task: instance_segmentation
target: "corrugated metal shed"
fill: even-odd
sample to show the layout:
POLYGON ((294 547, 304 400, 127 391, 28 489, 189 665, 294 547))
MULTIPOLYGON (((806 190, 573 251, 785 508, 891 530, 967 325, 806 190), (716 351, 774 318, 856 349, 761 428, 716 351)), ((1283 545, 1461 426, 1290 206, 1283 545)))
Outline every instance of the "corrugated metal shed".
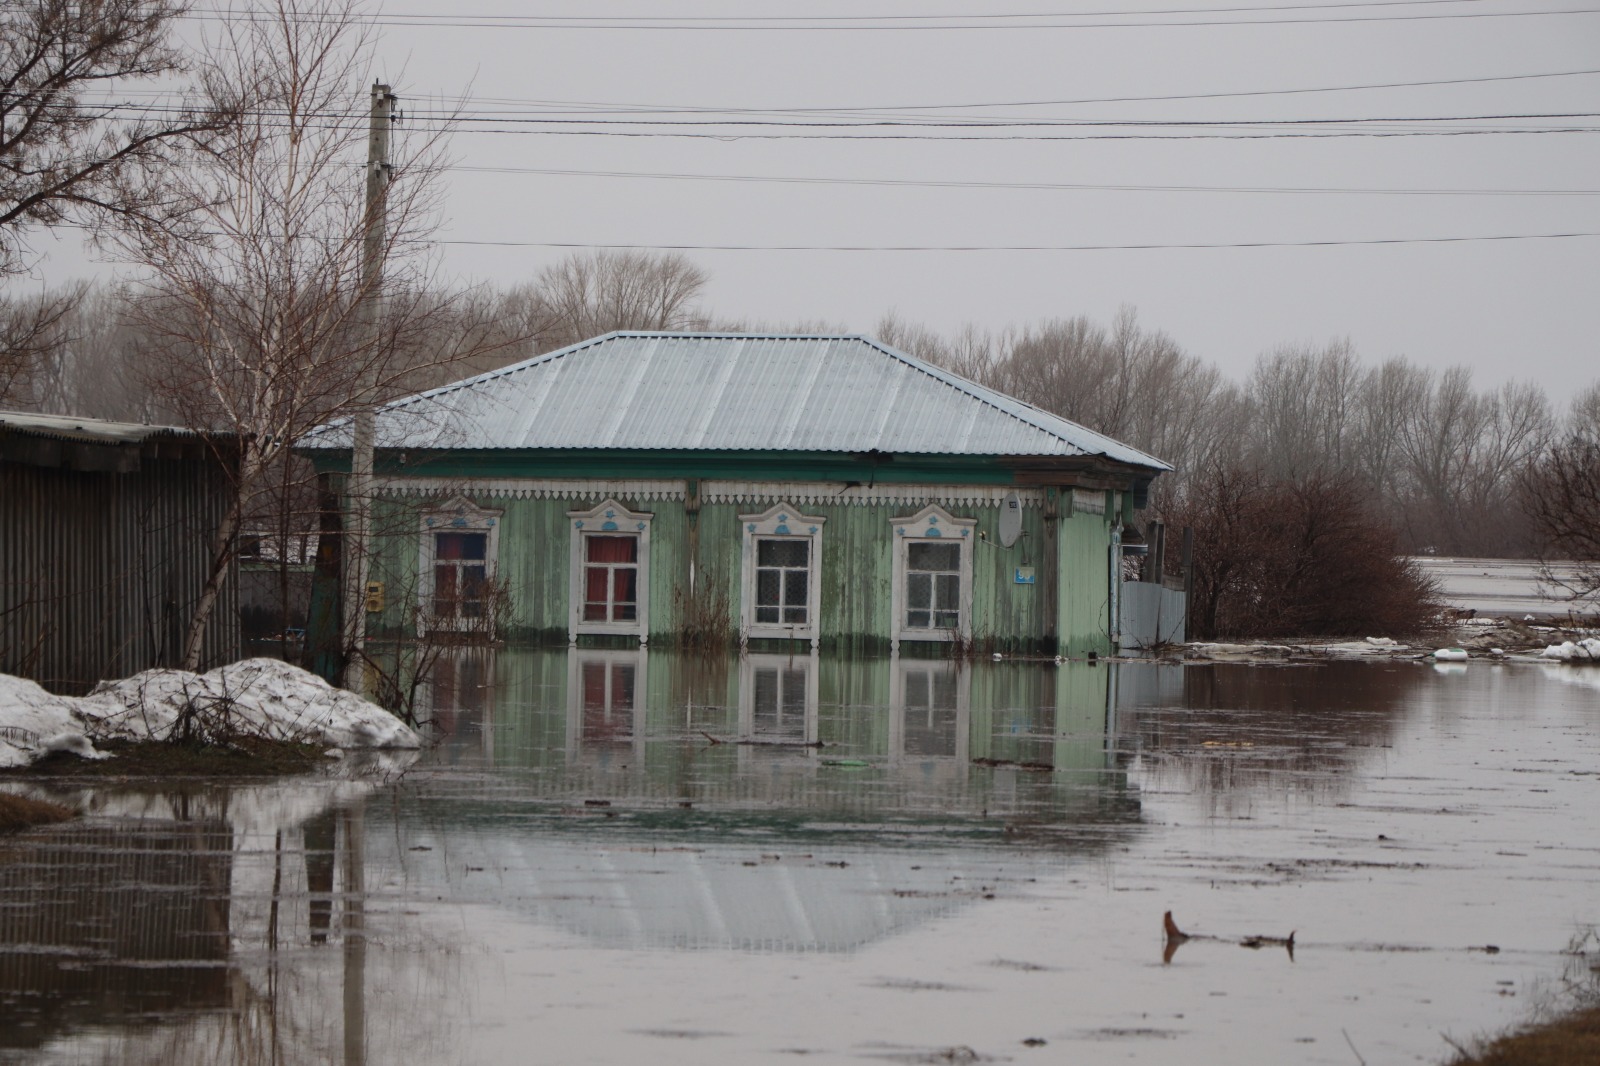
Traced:
MULTIPOLYGON (((83 692, 96 682, 179 661, 183 634, 210 565, 210 541, 234 490, 225 440, 210 442, 186 429, 0 411, 0 672, 29 677, 58 692, 83 692)), ((207 666, 238 657, 236 582, 228 581, 212 615, 204 652, 207 666)))
MULTIPOLYGON (((378 416, 379 447, 486 449, 628 449, 825 452, 1021 456, 1097 456, 1158 471, 1171 469, 1166 463, 1110 438, 861 336, 754 335, 703 333, 617 332, 387 405, 378 416)), ((312 448, 348 448, 348 429, 338 422, 314 432, 302 444, 312 448)))
POLYGON ((192 430, 180 427, 107 421, 76 416, 9 411, 0 411, 0 431, 8 430, 34 437, 86 443, 111 444, 134 444, 155 437, 195 438, 197 434, 192 430))

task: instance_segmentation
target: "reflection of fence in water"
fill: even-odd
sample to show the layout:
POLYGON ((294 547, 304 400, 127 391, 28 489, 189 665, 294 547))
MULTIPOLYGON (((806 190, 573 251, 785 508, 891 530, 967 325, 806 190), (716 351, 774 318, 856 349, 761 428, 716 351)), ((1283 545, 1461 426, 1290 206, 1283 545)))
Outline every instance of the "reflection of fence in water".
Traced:
POLYGON ((12 844, 0 870, 0 1021, 0 1046, 38 1046, 64 1027, 134 1019, 152 1012, 220 1007, 229 1003, 230 887, 233 856, 232 831, 220 821, 66 829, 12 844))

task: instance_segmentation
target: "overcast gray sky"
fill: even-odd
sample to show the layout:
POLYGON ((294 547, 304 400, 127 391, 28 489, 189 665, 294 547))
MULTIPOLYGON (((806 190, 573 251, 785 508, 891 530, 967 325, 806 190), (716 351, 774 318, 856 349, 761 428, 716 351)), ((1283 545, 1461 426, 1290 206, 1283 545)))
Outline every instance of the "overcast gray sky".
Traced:
POLYGON ((1521 377, 1542 383, 1558 400, 1600 375, 1599 236, 1532 237, 1600 233, 1600 0, 1431 0, 1316 4, 1283 0, 972 0, 799 3, 662 0, 652 3, 383 0, 377 72, 392 81, 414 123, 441 100, 468 92, 467 121, 455 135, 442 259, 447 278, 508 283, 524 280, 577 245, 680 246, 713 276, 706 303, 717 315, 764 322, 825 321, 868 333, 887 310, 944 331, 969 322, 991 328, 1080 313, 1107 322, 1121 304, 1236 376, 1273 345, 1349 337, 1369 362, 1399 353, 1427 366, 1470 365, 1483 386, 1521 377), (790 248, 989 248, 972 251, 776 250, 790 248), (623 122, 763 122, 771 125, 630 125, 623 122), (1049 125, 972 126, 998 119, 1049 125), (898 122, 857 128, 815 123, 898 122), (1125 245, 1097 250, 1017 249, 1125 245))

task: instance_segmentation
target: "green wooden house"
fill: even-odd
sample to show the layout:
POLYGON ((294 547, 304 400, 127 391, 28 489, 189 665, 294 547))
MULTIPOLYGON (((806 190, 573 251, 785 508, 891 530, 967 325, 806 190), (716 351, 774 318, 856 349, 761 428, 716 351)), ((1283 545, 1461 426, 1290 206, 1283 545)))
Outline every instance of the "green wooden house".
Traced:
MULTIPOLYGON (((1121 536, 1165 462, 864 337, 617 332, 389 404, 377 416, 374 576, 383 592, 368 603, 371 635, 478 634, 509 642, 655 644, 708 636, 755 646, 917 651, 957 643, 971 649, 1081 655, 1115 648, 1121 536)), ((349 428, 334 423, 301 442, 324 474, 349 470, 349 428)))

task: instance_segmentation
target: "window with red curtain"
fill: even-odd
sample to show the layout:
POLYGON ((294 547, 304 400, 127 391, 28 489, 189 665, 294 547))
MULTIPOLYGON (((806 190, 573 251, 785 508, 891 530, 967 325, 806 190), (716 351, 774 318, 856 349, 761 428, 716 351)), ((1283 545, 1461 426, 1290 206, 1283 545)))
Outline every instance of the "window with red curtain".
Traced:
POLYGON ((487 578, 487 533, 441 532, 435 534, 434 551, 434 613, 437 618, 477 618, 483 615, 484 586, 487 578))
POLYGON ((585 536, 584 620, 602 622, 633 622, 638 618, 638 537, 631 535, 592 535, 585 536))

